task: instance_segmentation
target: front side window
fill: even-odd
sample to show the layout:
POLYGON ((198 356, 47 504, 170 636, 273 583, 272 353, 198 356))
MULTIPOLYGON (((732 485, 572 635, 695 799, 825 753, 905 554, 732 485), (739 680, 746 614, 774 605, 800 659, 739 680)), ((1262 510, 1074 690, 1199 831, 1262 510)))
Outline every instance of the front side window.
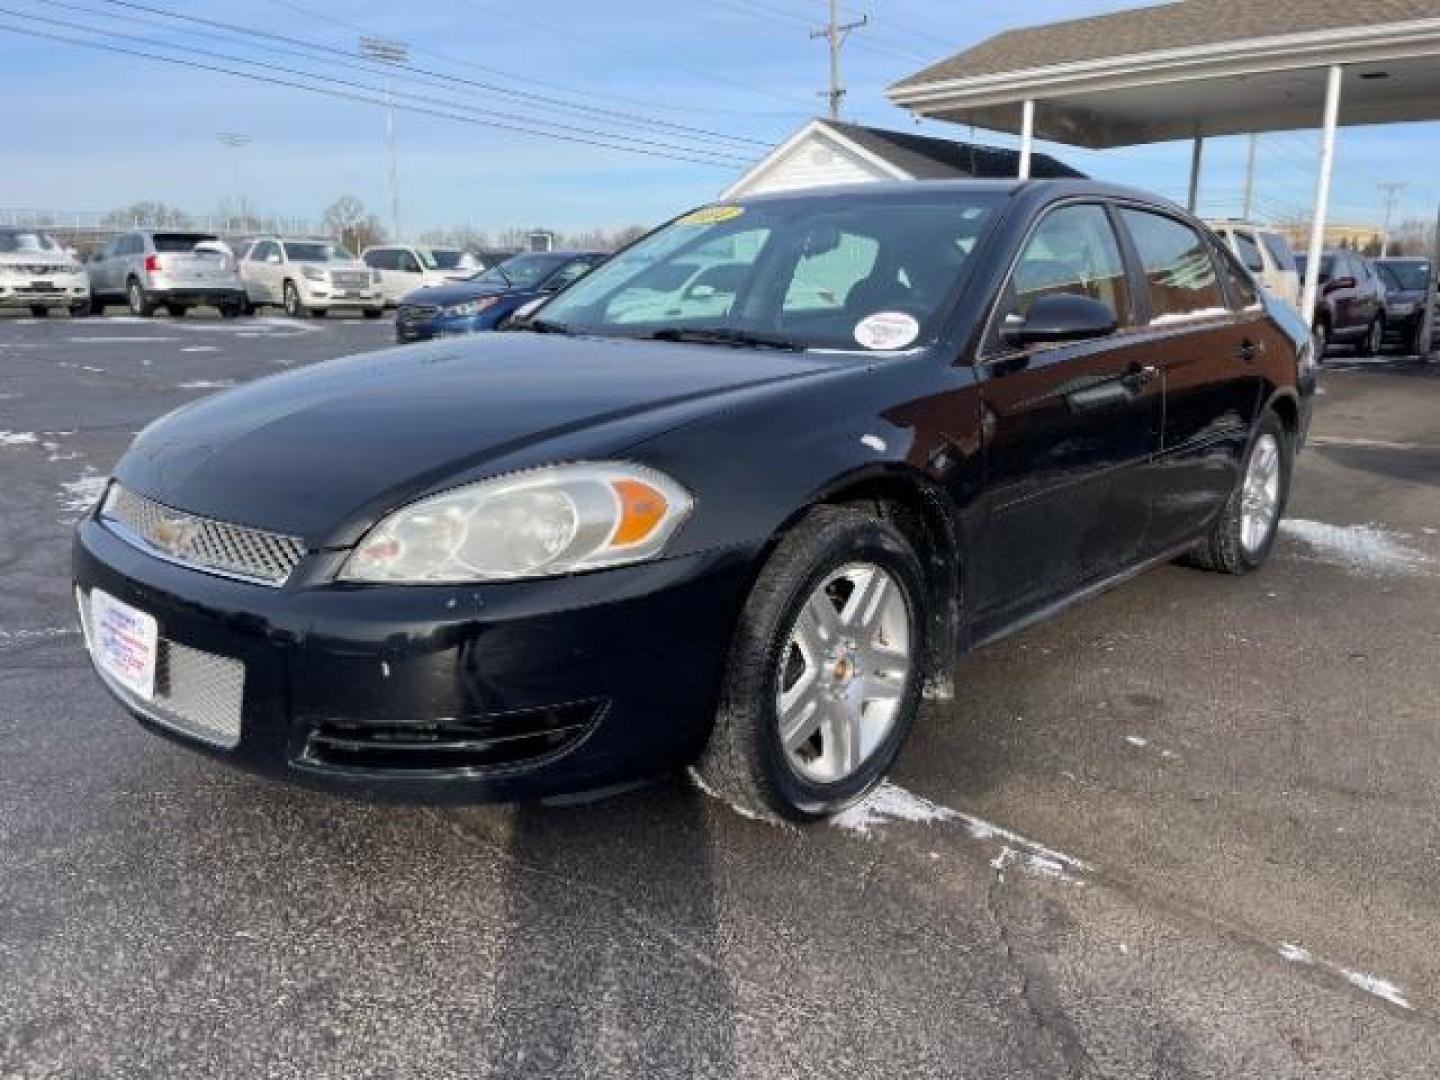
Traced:
POLYGON ((1139 255, 1147 283, 1152 324, 1223 314, 1227 309, 1214 264, 1206 245, 1194 229, 1173 218, 1157 213, 1126 208, 1120 211, 1139 255))
POLYGON ((970 254, 994 221, 1005 197, 991 192, 928 191, 918 187, 914 192, 796 197, 708 207, 686 214, 625 249, 544 307, 539 320, 586 333, 639 337, 686 334, 701 340, 771 339, 799 348, 898 350, 926 344, 936 339, 970 264, 970 254))
POLYGON ((289 261, 312 262, 350 261, 354 257, 347 251, 338 245, 321 241, 285 241, 284 246, 286 256, 289 261))
POLYGON ((1037 299, 1050 295, 1079 295, 1102 302, 1115 314, 1118 325, 1128 324, 1130 313, 1129 287, 1118 242, 1106 210, 1097 204, 1066 206, 1049 213, 1031 235, 1015 265, 1010 284, 1015 298, 1008 312, 1025 317, 1037 299))

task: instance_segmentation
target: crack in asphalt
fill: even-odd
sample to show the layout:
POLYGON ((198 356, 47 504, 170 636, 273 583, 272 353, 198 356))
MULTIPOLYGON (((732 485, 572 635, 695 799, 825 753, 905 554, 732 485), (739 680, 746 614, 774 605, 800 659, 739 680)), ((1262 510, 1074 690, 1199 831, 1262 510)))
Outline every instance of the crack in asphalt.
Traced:
POLYGON ((997 868, 992 871, 990 883, 985 892, 985 912, 995 927, 1005 964, 1015 973, 1014 994, 1034 1022, 1035 1028, 1050 1039, 1066 1064, 1069 1076, 1078 1080, 1095 1077, 1103 1079, 1108 1076, 1098 1065, 1068 1022, 1057 1025, 1055 1011, 1036 1000, 1032 990, 1032 977, 1017 952, 998 900, 1004 881, 1004 870, 997 868))

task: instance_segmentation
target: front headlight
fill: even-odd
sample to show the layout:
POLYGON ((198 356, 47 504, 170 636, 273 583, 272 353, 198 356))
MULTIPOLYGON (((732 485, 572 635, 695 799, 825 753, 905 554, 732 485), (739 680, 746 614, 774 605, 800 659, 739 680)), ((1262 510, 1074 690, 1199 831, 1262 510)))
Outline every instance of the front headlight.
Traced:
POLYGON ((302 265, 301 270, 304 277, 312 281, 322 282, 327 278, 324 269, 310 265, 302 265))
POLYGON ((692 495, 667 476, 642 466, 622 463, 589 463, 546 467, 471 484, 421 500, 386 517, 363 538, 339 572, 342 580, 378 583, 462 583, 546 577, 638 562, 656 557, 694 507, 692 495))
POLYGON ((486 297, 445 307, 442 314, 447 317, 464 317, 477 315, 493 306, 500 301, 498 297, 486 297))

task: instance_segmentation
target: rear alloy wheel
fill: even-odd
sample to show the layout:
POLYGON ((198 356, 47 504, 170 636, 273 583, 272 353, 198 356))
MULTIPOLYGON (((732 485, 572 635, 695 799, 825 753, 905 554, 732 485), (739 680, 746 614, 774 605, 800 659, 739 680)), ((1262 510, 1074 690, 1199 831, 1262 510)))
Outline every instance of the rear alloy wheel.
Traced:
POLYGON ((921 564, 904 535, 889 522, 857 508, 823 506, 815 508, 784 536, 761 572, 738 621, 728 659, 715 726, 695 771, 706 789, 750 813, 808 821, 831 815, 862 799, 884 779, 919 709, 926 599, 921 564))
POLYGON ((287 316, 294 318, 304 318, 308 313, 301 301, 297 286, 291 281, 287 281, 284 286, 283 297, 284 310, 287 316))
POLYGON ((1362 345, 1362 355, 1369 357, 1379 357, 1383 351, 1384 329, 1384 321, 1383 316, 1377 316, 1368 327, 1362 345))
POLYGON ((1267 412, 1260 422, 1247 456, 1243 472, 1226 506, 1206 539, 1188 554, 1188 561, 1203 568, 1233 574, 1246 574, 1264 563, 1274 545, 1280 519, 1288 498, 1292 464, 1292 442, 1289 434, 1274 412, 1267 412))
POLYGON ((127 286, 127 302, 131 314, 140 317, 148 317, 152 315, 154 310, 154 304, 147 298, 144 288, 137 279, 131 279, 127 286))

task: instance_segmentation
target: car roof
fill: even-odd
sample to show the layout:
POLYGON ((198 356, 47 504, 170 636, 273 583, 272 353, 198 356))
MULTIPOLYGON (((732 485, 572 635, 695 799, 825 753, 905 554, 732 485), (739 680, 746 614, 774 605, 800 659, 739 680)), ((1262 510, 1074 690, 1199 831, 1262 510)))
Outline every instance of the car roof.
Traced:
POLYGON ((754 205, 805 201, 842 195, 861 200, 907 195, 921 196, 935 192, 974 193, 1017 195, 1023 193, 1048 193, 1058 197, 1084 195, 1141 201, 1172 209, 1183 209, 1164 197, 1137 188, 1082 178, 1024 179, 1012 178, 866 182, 758 194, 732 200, 735 205, 754 205))

